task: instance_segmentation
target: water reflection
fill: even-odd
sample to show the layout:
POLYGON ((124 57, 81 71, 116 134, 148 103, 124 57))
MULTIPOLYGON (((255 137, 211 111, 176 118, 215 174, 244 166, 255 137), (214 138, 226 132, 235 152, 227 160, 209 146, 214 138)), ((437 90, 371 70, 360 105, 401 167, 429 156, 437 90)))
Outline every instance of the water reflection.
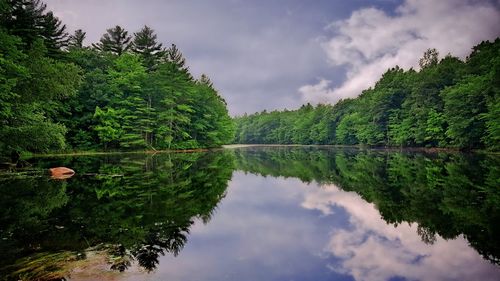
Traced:
POLYGON ((191 228, 190 241, 179 257, 163 256, 160 261, 161 265, 151 278, 155 280, 444 280, 497 280, 500 275, 498 267, 481 258, 463 237, 447 241, 437 235, 434 244, 425 244, 417 232, 417 225, 404 223, 395 226, 384 221, 373 204, 365 201, 356 192, 346 192, 331 184, 320 186, 313 182, 307 183, 294 179, 279 177, 265 177, 236 172, 229 186, 226 199, 220 204, 217 214, 208 225, 191 228))
POLYGON ((161 257, 160 266, 151 278, 155 280, 315 280, 353 280, 350 276, 329 270, 327 266, 330 259, 323 249, 329 240, 329 233, 338 226, 348 223, 339 207, 339 216, 325 217, 315 210, 303 209, 300 205, 308 191, 316 187, 298 180, 247 175, 242 172, 235 172, 229 185, 227 197, 220 204, 216 215, 210 223, 205 226, 196 226, 192 228, 189 242, 177 258, 169 256, 161 257))
POLYGON ((189 229, 197 218, 204 222, 209 221, 218 203, 223 197, 233 169, 232 156, 226 153, 194 153, 154 156, 139 155, 50 159, 36 163, 37 168, 51 167, 56 162, 77 169, 79 174, 66 181, 57 181, 44 176, 34 177, 2 177, 1 218, 0 266, 3 276, 26 279, 50 279, 67 275, 72 268, 67 261, 77 266, 79 260, 86 259, 86 249, 91 247, 93 254, 104 255, 112 270, 124 271, 135 261, 144 271, 152 271, 158 264, 159 256, 168 253, 177 255, 186 243, 189 229))
POLYGON ((341 260, 328 265, 332 270, 353 276, 355 280, 387 280, 398 277, 410 280, 495 280, 499 275, 499 271, 485 261, 478 258, 477 252, 468 245, 466 239, 462 236, 452 240, 446 240, 438 235, 432 235, 432 243, 429 242, 426 230, 420 227, 415 223, 404 223, 397 225, 387 224, 381 217, 375 205, 367 203, 356 193, 342 191, 332 184, 308 193, 303 203, 304 208, 317 209, 326 214, 331 214, 333 206, 342 207, 347 212, 349 219, 349 225, 333 231, 325 250, 341 260))
POLYGON ((498 236, 500 216, 500 161, 498 157, 452 153, 428 154, 317 148, 263 147, 228 150, 209 153, 111 156, 43 159, 37 162, 36 167, 68 166, 77 170, 76 177, 63 181, 56 181, 42 175, 0 179, 2 215, 0 219, 0 266, 2 275, 8 274, 12 277, 42 277, 49 279, 64 276, 76 280, 103 279, 111 273, 114 280, 236 280, 496 280, 500 277, 498 236), (35 269, 44 275, 33 275, 35 269))
POLYGON ((334 184, 345 191, 355 191, 363 200, 373 203, 385 221, 396 226, 403 223, 414 223, 418 225, 417 231, 424 242, 432 244, 438 235, 446 239, 453 239, 463 235, 474 248, 486 259, 496 264, 500 264, 500 244, 496 242, 500 234, 500 191, 500 158, 493 156, 452 153, 427 154, 423 153, 401 153, 397 152, 302 148, 288 148, 261 148, 236 151, 238 167, 244 171, 265 175, 292 177, 297 177, 306 182, 316 181, 320 184, 334 184))

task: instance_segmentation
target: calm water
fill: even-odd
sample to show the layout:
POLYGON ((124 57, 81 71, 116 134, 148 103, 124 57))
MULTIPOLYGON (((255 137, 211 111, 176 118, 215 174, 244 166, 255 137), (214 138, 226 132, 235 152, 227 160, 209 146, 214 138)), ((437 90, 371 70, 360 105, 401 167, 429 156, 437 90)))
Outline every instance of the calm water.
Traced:
POLYGON ((141 155, 133 154, 64 158, 31 159, 32 169, 13 175, 0 177, 0 275, 5 280, 58 280, 64 277, 70 280, 405 280, 500 280, 500 157, 449 153, 430 154, 426 153, 303 147, 250 147, 202 153, 141 155), (52 180, 45 170, 55 166, 68 166, 78 173, 68 180, 52 180))

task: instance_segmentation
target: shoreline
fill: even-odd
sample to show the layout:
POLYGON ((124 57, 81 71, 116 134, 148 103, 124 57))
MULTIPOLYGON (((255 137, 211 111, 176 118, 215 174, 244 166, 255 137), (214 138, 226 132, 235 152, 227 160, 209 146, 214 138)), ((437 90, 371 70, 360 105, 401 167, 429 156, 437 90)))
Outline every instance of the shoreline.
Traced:
POLYGON ((377 146, 355 145, 334 145, 312 144, 308 145, 300 144, 232 144, 230 145, 224 145, 223 148, 227 149, 231 149, 253 147, 303 147, 326 148, 334 148, 367 150, 388 151, 424 152, 429 153, 437 153, 441 152, 452 153, 479 153, 495 155, 500 155, 500 152, 490 151, 485 150, 481 149, 475 149, 463 151, 458 148, 446 147, 407 147, 385 146, 377 146))
POLYGON ((193 149, 171 150, 148 150, 126 151, 85 151, 69 152, 47 153, 32 153, 25 156, 26 158, 47 157, 75 156, 87 156, 102 155, 125 154, 150 154, 155 155, 153 154, 174 153, 192 153, 205 152, 217 150, 223 148, 201 148, 197 149, 193 149))
POLYGON ((185 149, 173 150, 148 150, 126 151, 80 151, 72 152, 50 153, 39 153, 27 154, 24 158, 52 157, 75 156, 88 156, 103 155, 126 154, 152 154, 150 155, 169 153, 195 153, 217 151, 227 149, 233 149, 259 147, 308 147, 321 149, 334 148, 347 149, 370 150, 379 151, 398 152, 396 151, 405 152, 441 153, 474 153, 494 155, 500 155, 500 152, 496 152, 484 150, 476 150, 462 151, 457 148, 440 148, 432 147, 428 148, 424 147, 396 147, 374 146, 374 147, 359 145, 323 145, 313 144, 309 145, 299 144, 230 144, 219 147, 211 148, 185 149))

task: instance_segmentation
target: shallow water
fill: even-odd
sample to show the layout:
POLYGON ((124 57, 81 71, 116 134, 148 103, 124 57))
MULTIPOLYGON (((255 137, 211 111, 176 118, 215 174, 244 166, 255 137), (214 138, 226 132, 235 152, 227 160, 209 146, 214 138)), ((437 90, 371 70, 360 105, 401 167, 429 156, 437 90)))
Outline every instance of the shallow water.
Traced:
POLYGON ((42 158, 31 159, 32 169, 16 175, 0 177, 1 198, 0 235, 0 274, 7 280, 48 280, 64 277, 70 280, 404 280, 500 280, 500 259, 500 160, 498 156, 452 153, 428 153, 310 147, 245 147, 212 152, 145 155, 138 154, 42 158), (75 170, 77 175, 65 180, 52 180, 44 170, 56 166, 66 166, 75 170))

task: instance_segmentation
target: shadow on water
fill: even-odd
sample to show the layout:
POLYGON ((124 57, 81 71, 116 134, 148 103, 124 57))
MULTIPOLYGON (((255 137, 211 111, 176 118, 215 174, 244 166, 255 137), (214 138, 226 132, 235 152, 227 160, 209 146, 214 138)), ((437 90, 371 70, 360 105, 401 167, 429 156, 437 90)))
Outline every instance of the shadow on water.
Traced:
POLYGON ((26 176, 0 177, 1 198, 0 233, 0 274, 6 280, 52 280, 64 278, 75 268, 90 266, 91 261, 117 272, 129 271, 134 266, 145 272, 153 271, 159 264, 159 256, 167 254, 178 255, 187 242, 190 230, 196 219, 208 224, 224 195, 233 171, 238 170, 264 176, 297 178, 304 182, 316 182, 320 184, 334 184, 345 191, 354 191, 367 201, 375 204, 383 219, 389 224, 398 225, 406 222, 418 224, 417 232, 425 243, 432 244, 438 235, 447 240, 463 235, 475 250, 492 263, 500 264, 500 248, 497 239, 500 235, 500 160, 498 156, 452 153, 426 153, 373 150, 297 147, 247 147, 213 152, 146 155, 139 154, 32 159, 33 166, 41 170, 56 166, 67 166, 77 171, 75 176, 65 181, 53 180, 42 172, 26 176))

